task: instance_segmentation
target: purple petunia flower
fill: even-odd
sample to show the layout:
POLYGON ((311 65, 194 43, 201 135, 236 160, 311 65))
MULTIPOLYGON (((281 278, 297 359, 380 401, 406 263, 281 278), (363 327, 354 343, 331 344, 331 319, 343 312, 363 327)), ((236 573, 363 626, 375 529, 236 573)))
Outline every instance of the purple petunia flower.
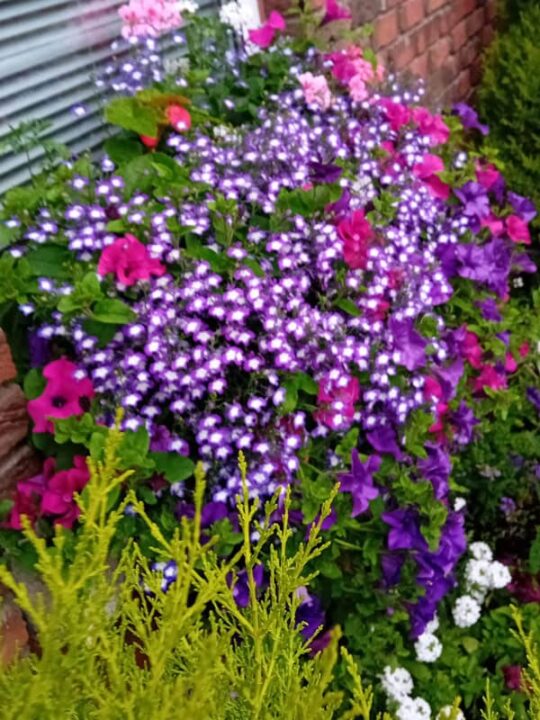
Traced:
POLYGON ((348 473, 341 473, 338 477, 341 484, 340 490, 351 494, 353 502, 353 506, 351 517, 355 517, 365 512, 369 507, 369 502, 379 496, 380 492, 373 484, 373 474, 377 472, 381 465, 382 461, 380 457, 376 455, 370 456, 364 464, 360 459, 358 451, 354 449, 351 455, 351 471, 348 473))
MULTIPOLYGON (((237 575, 233 590, 233 596, 238 607, 243 608, 248 607, 250 600, 249 583, 247 571, 242 569, 237 575)), ((261 588, 264 581, 264 568, 262 564, 257 564, 253 569, 253 578, 257 588, 261 588)), ((232 575, 229 579, 229 582, 232 583, 232 575)))
POLYGON ((466 129, 476 129, 485 136, 489 133, 489 127, 485 124, 480 123, 477 112, 472 107, 465 103, 461 102, 453 105, 452 109, 452 113, 458 116, 466 129))
POLYGON ((404 456, 397 442, 395 431, 389 427, 380 427, 367 433, 367 438, 371 445, 380 453, 387 453, 392 455, 397 460, 401 460, 404 456))
POLYGON ((509 191, 507 196, 508 200, 518 215, 527 223, 531 222, 536 217, 537 211, 536 207, 532 200, 510 191, 509 191))
POLYGON ((458 408, 451 415, 451 421, 454 428, 454 440, 461 445, 466 445, 470 443, 473 437, 474 427, 480 423, 475 416, 472 410, 467 406, 465 402, 461 402, 458 408))
POLYGON ((454 190, 455 194, 463 204, 463 211, 465 215, 481 219, 489 215, 490 211, 490 205, 488 195, 484 187, 478 183, 469 181, 461 187, 454 190))
POLYGON ((502 316, 497 306, 496 302, 492 297, 482 301, 478 301, 476 304, 481 310, 484 319, 494 322, 499 322, 502 320, 502 316))
POLYGON ((400 508, 390 512, 383 513, 381 517, 386 524, 390 526, 388 538, 388 549, 392 551, 409 549, 424 551, 428 549, 427 543, 420 531, 418 513, 414 510, 410 508, 404 509, 400 508))
POLYGON ((402 567, 405 561, 405 558, 403 554, 395 553, 385 553, 381 559, 381 568, 382 570, 384 583, 387 588, 392 587, 398 584, 400 580, 402 567))
POLYGON ((309 178, 312 183, 337 183, 343 172, 343 168, 338 165, 313 161, 308 164, 310 172, 309 173, 309 178))
POLYGON ((400 359, 399 363, 405 367, 410 371, 416 370, 425 365, 426 361, 425 349, 427 345, 427 341, 414 328, 414 324, 412 319, 398 320, 391 318, 389 324, 391 332, 394 338, 393 346, 394 350, 399 352, 400 359))
POLYGON ((482 245, 471 244, 461 245, 456 248, 456 254, 460 264, 458 274, 462 277, 470 279, 486 286, 496 292, 499 296, 504 297, 508 290, 508 280, 510 272, 512 252, 503 239, 495 238, 489 242, 482 245))
POLYGON ((448 483, 452 466, 450 456, 439 446, 434 444, 430 444, 426 446, 427 458, 418 462, 418 466, 424 477, 432 483, 435 497, 440 500, 446 497, 449 491, 449 485, 448 483))
POLYGON ((526 396, 530 403, 534 405, 534 406, 540 415, 540 389, 535 387, 529 387, 526 392, 526 396))

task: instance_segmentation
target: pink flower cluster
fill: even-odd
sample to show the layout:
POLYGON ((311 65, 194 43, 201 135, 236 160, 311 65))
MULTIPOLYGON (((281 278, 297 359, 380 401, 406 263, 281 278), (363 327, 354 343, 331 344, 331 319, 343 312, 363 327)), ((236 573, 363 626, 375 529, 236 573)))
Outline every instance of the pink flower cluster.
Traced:
POLYGON ((122 33, 124 38, 141 37, 157 37, 166 32, 179 28, 182 24, 182 18, 177 6, 178 4, 172 0, 131 0, 128 4, 121 6, 118 12, 123 22, 122 33))
POLYGON ((34 433, 47 433, 55 431, 51 418, 64 419, 69 417, 82 415, 90 406, 90 401, 94 396, 94 390, 91 381, 87 378, 78 379, 76 376, 77 366, 65 358, 61 358, 48 364, 43 371, 43 375, 47 382, 44 392, 37 398, 28 402, 28 412, 34 423, 34 433))
POLYGON ((98 265, 98 275, 103 276, 114 273, 118 282, 130 287, 140 280, 147 280, 152 276, 160 277, 166 272, 165 268, 158 260, 151 257, 146 246, 130 233, 117 239, 114 243, 103 250, 98 265))
POLYGON ((22 528, 21 517, 26 516, 33 525, 41 516, 53 516, 55 524, 59 524, 70 529, 79 516, 80 510, 74 499, 75 493, 81 493, 90 478, 85 458, 77 455, 73 460, 73 467, 69 469, 56 471, 56 460, 50 457, 45 461, 41 474, 18 483, 14 503, 7 522, 9 528, 18 530, 22 528))
POLYGON ((319 408, 315 414, 316 420, 333 430, 344 430, 351 426, 355 415, 355 405, 360 397, 360 386, 357 378, 344 376, 335 378, 330 375, 320 382, 317 399, 319 408))
POLYGON ((326 110, 332 105, 332 95, 325 77, 321 75, 314 76, 310 71, 299 76, 299 80, 303 90, 305 99, 307 105, 316 106, 322 110, 326 110))
POLYGON ((366 218, 363 210, 357 210, 340 222, 337 227, 338 234, 343 243, 343 253, 344 259, 348 266, 353 270, 364 269, 367 263, 369 245, 374 237, 374 232, 372 227, 366 218))
POLYGON ((384 67, 379 64, 375 70, 372 64, 362 56, 362 50, 355 46, 350 46, 346 51, 330 53, 327 57, 333 64, 332 69, 333 76, 342 84, 347 86, 352 99, 357 102, 361 102, 367 99, 369 94, 368 85, 373 82, 382 80, 384 73, 384 67))
POLYGON ((273 42, 279 30, 282 32, 286 29, 286 22, 282 15, 276 11, 272 11, 269 16, 265 24, 259 28, 250 30, 248 36, 250 41, 262 49, 268 48, 273 42))

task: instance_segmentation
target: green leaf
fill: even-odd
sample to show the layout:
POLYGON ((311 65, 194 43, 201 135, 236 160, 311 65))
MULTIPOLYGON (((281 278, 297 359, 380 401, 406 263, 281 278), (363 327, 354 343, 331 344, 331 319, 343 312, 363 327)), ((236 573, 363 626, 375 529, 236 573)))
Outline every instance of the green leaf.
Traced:
POLYGON ((134 98, 115 98, 107 107, 105 111, 105 119, 110 123, 144 136, 156 137, 158 133, 158 128, 162 113, 157 109, 151 107, 145 106, 134 98))
POLYGON ((14 504, 13 500, 7 499, 3 499, 5 500, 0 500, 0 519, 5 519, 8 514, 12 508, 14 504))
POLYGON ((92 318, 97 321, 107 324, 125 324, 134 321, 137 316, 135 312, 119 299, 108 299, 99 301, 93 306, 92 313, 92 318))
POLYGON ((135 431, 126 430, 123 435, 118 454, 122 464, 122 469, 127 469, 144 468, 148 466, 148 454, 150 442, 149 436, 147 431, 144 427, 140 427, 135 431))
POLYGON ((138 140, 121 137, 109 138, 105 143, 104 148, 106 153, 116 165, 121 166, 137 157, 141 156, 144 152, 144 148, 138 140))
POLYGON ((25 395, 28 400, 32 400, 40 396, 43 392, 46 386, 46 381, 40 370, 35 368, 30 370, 24 378, 23 387, 25 395))
POLYGON ((152 452, 149 457, 155 462, 156 472, 164 476, 167 481, 171 483, 181 482, 192 476, 196 465, 188 458, 174 453, 158 452, 152 452))
POLYGON ((243 260, 243 264, 251 269, 257 277, 265 277, 265 272, 258 262, 251 258, 246 258, 243 260))
POLYGON ((318 212, 324 210, 327 205, 336 202, 341 197, 343 190, 339 185, 333 184, 322 184, 316 186, 309 190, 296 189, 291 191, 282 190, 279 195, 276 206, 278 210, 284 211, 288 210, 295 214, 309 217, 318 212))
POLYGON ((358 317, 362 315, 362 311, 358 307, 354 301, 348 298, 341 298, 333 304, 351 316, 358 317))
POLYGON ((70 277, 70 273, 66 265, 73 257, 69 249, 63 246, 52 244, 45 244, 31 250, 25 257, 33 274, 38 277, 46 277, 62 279, 70 277))
POLYGON ((536 534, 535 538, 532 543, 529 552, 529 567, 531 573, 536 574, 540 571, 540 527, 536 527, 536 534))

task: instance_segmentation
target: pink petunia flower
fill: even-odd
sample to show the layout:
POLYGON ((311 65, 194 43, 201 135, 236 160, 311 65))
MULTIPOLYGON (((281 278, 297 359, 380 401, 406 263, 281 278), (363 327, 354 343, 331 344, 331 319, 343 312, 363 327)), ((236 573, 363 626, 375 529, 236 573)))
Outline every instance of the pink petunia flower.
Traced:
POLYGON ((366 218, 363 210, 358 210, 351 215, 340 222, 337 227, 338 234, 343 242, 343 252, 344 260, 351 269, 365 269, 367 262, 369 244, 375 235, 372 227, 366 218))
POLYGON ((315 412, 314 416, 321 423, 334 430, 344 429, 350 426, 353 420, 355 412, 354 406, 358 402, 360 395, 360 387, 358 379, 350 376, 346 381, 335 381, 327 377, 320 382, 317 401, 320 409, 315 412))
POLYGON ((147 147, 151 149, 155 149, 159 143, 159 139, 156 137, 144 136, 140 135, 142 136, 139 136, 142 143, 147 147))
POLYGON ((435 155, 430 154, 426 154, 421 162, 416 164, 413 168, 413 174, 424 182, 428 187, 431 193, 436 197, 442 199, 448 199, 450 192, 450 187, 435 174, 444 170, 444 164, 441 158, 435 155))
POLYGON ((306 104, 316 106, 323 110, 328 109, 332 103, 332 95, 325 77, 321 75, 314 76, 310 71, 299 76, 299 80, 303 90, 306 104))
POLYGON ((412 117, 417 124, 421 133, 429 137, 432 145, 437 145, 447 143, 450 133, 450 131, 440 115, 433 115, 427 108, 419 107, 412 110, 412 117))
POLYGON ((507 386, 507 381, 506 376, 499 372, 497 370, 494 366, 487 364, 483 366, 479 376, 473 381, 473 390, 478 394, 483 392, 485 388, 489 388, 495 390, 505 389, 507 386))
POLYGON ((473 332, 467 331, 463 342, 461 345, 461 352, 464 357, 474 369, 480 369, 482 366, 483 351, 477 335, 473 332))
POLYGON ((350 20, 352 17, 351 12, 344 6, 337 2, 337 0, 326 0, 326 13, 323 22, 325 24, 341 20, 350 20))
POLYGON ((286 28, 286 22, 282 15, 276 11, 272 11, 268 19, 264 25, 258 29, 250 30, 248 36, 250 41, 254 44, 263 49, 268 48, 273 42, 278 31, 284 31, 286 28))
POLYGON ((511 240, 516 243, 531 244, 531 239, 529 229, 526 222, 516 215, 510 215, 506 221, 506 227, 507 233, 511 240))
POLYGON ((360 74, 356 74, 350 81, 348 86, 350 95, 352 99, 356 102, 363 102, 369 95, 365 80, 364 80, 360 74))
POLYGON ((25 515, 33 526, 41 515, 40 506, 41 499, 46 486, 47 480, 54 474, 55 462, 54 458, 48 458, 44 463, 41 474, 19 482, 17 484, 13 507, 12 507, 6 524, 10 529, 19 530, 23 529, 21 519, 25 515))
POLYGON ((173 104, 168 106, 166 113, 168 121, 175 130, 179 132, 184 132, 190 129, 192 122, 191 116, 187 109, 178 104, 173 104))
POLYGON ((110 273, 115 274, 118 281, 127 287, 133 285, 139 280, 147 280, 152 276, 161 277, 166 271, 165 267, 156 259, 151 258, 146 246, 130 233, 117 239, 114 243, 103 250, 98 265, 98 275, 104 276, 110 273))
POLYGON ((89 404, 90 399, 94 397, 94 390, 91 380, 87 378, 81 379, 76 378, 77 367, 65 357, 47 364, 42 372, 48 382, 43 393, 37 398, 28 402, 28 412, 34 423, 34 432, 39 433, 54 432, 54 427, 51 418, 62 419, 83 414, 89 404))
POLYGON ((411 110, 406 106, 395 102, 387 98, 384 98, 379 101, 380 106, 384 109, 387 118, 392 129, 397 132, 405 125, 409 123, 411 119, 411 110))
POLYGON ((173 0, 131 0, 127 4, 120 7, 118 11, 120 17, 123 22, 122 33, 124 38, 141 37, 156 37, 164 33, 180 27, 184 23, 178 8, 178 3, 173 0))
POLYGON ((504 234, 505 225, 503 220, 490 213, 488 216, 481 218, 480 223, 482 227, 487 227, 490 231, 493 236, 497 237, 504 234))
POLYGON ((59 471, 49 478, 42 496, 41 505, 42 514, 55 516, 54 522, 70 529, 80 514, 80 510, 74 499, 75 493, 80 493, 86 485, 89 479, 89 473, 85 458, 81 456, 76 456, 73 461, 74 465, 71 469, 59 471))
POLYGON ((494 165, 490 164, 482 165, 477 163, 476 170, 476 174, 478 182, 481 186, 488 190, 500 179, 501 175, 494 165))

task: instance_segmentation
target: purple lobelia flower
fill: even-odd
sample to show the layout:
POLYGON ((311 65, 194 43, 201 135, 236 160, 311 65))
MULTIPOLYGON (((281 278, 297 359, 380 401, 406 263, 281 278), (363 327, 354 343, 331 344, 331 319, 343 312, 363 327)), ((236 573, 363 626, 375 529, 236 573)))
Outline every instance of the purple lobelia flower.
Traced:
POLYGON ((480 423, 475 416, 471 408, 469 408, 465 402, 461 402, 457 409, 451 413, 450 418, 454 431, 454 441, 461 445, 468 445, 472 440, 474 432, 474 427, 480 423))
POLYGON ((413 508, 400 508, 393 511, 384 513, 381 516, 384 522, 391 528, 388 536, 388 549, 392 551, 409 549, 423 551, 427 550, 428 546, 420 531, 418 514, 413 508))
POLYGON ((390 320, 390 330, 394 338, 393 347, 394 351, 399 352, 399 363, 411 371, 417 370, 426 364, 426 360, 425 349, 427 345, 427 341, 415 330, 413 321, 410 317, 402 321, 392 317, 390 320))
POLYGON ((507 196, 508 200, 518 215, 527 223, 531 222, 537 216, 537 210, 535 204, 528 198, 522 196, 511 191, 509 191, 507 196))
POLYGON ((472 107, 465 103, 461 102, 453 105, 452 109, 452 113, 458 116, 466 129, 476 129, 485 136, 489 133, 489 127, 485 124, 480 123, 477 112, 472 107))
POLYGON ((351 455, 351 471, 347 473, 341 473, 338 477, 341 484, 340 490, 351 494, 353 502, 353 506, 351 517, 355 517, 367 511, 369 507, 370 501, 379 496, 380 492, 378 488, 373 485, 373 474, 377 472, 380 468, 382 460, 379 456, 375 455, 370 456, 364 464, 360 459, 358 451, 354 449, 351 455))
POLYGON ((432 483, 434 491, 435 498, 439 500, 446 498, 449 491, 449 479, 452 467, 450 456, 445 450, 438 445, 431 443, 426 446, 427 458, 418 462, 418 467, 424 477, 432 483))
POLYGON ((463 205, 463 211, 465 215, 480 219, 490 214, 490 205, 488 195, 484 187, 478 183, 469 181, 461 187, 454 190, 455 195, 459 198, 463 205))

